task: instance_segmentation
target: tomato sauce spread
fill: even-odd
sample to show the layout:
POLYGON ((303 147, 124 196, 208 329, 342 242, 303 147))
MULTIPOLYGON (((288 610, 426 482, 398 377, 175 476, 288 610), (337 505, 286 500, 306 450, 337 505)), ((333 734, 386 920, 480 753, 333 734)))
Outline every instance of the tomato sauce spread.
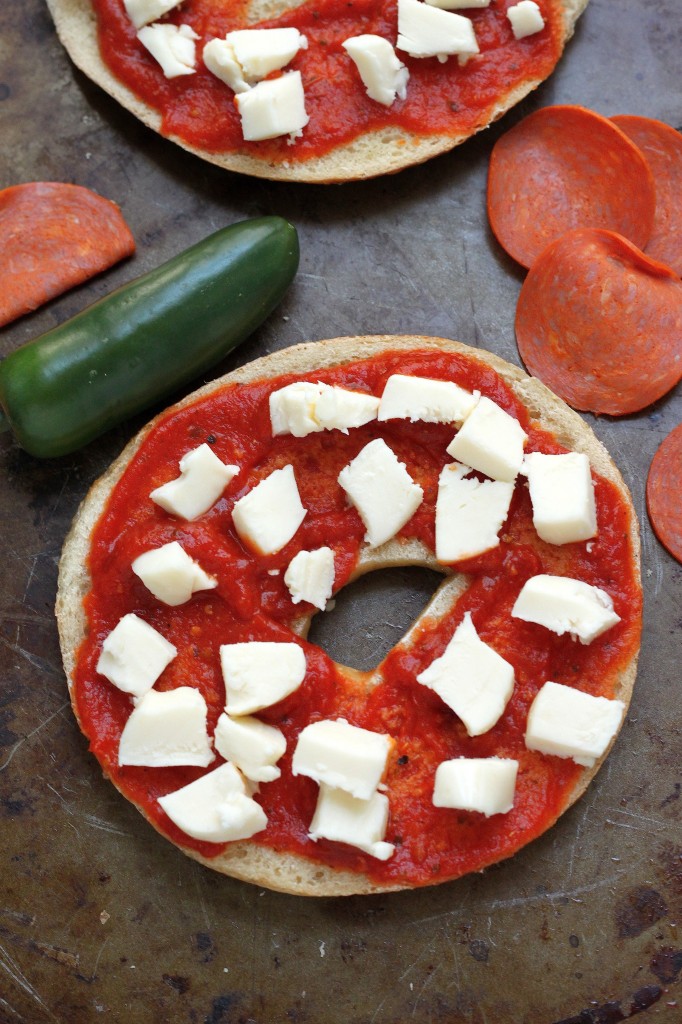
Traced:
POLYGON ((89 562, 93 586, 85 601, 88 629, 75 672, 75 702, 82 727, 107 775, 173 841, 211 858, 225 847, 188 838, 165 816, 156 800, 220 765, 219 755, 208 769, 119 767, 117 760, 119 736, 131 710, 131 699, 95 671, 103 640, 125 613, 136 612, 175 645, 179 653, 156 682, 156 689, 196 686, 207 700, 210 735, 226 702, 218 652, 221 644, 257 640, 297 641, 306 653, 307 673, 299 690, 257 715, 282 729, 288 741, 279 779, 262 785, 256 797, 267 814, 268 826, 250 841, 335 866, 363 872, 379 883, 417 885, 459 876, 507 856, 548 828, 565 808, 582 770, 572 762, 525 749, 525 721, 531 700, 548 678, 607 698, 614 695, 618 676, 638 650, 642 596, 631 544, 629 509, 616 487, 605 478, 595 477, 598 535, 593 541, 556 547, 542 542, 533 529, 527 486, 518 481, 499 547, 448 569, 464 572, 471 584, 443 620, 423 619, 410 643, 396 646, 380 667, 382 681, 370 689, 360 672, 345 673, 324 651, 292 634, 289 624, 313 607, 294 604, 282 577, 295 553, 328 544, 335 552, 337 592, 352 576, 363 544, 364 526, 336 480, 340 471, 372 438, 383 437, 424 490, 424 502, 399 535, 423 540, 433 551, 437 483, 454 427, 401 420, 374 422, 348 432, 324 431, 301 438, 271 435, 268 394, 294 380, 314 380, 380 395, 389 376, 396 372, 453 381, 470 391, 478 390, 518 418, 528 436, 526 451, 564 452, 552 435, 538 428, 508 386, 490 367, 462 354, 422 351, 380 353, 372 358, 304 375, 231 385, 159 418, 115 487, 93 534, 89 562), (395 854, 385 863, 344 844, 307 839, 318 790, 310 778, 291 776, 291 761, 299 731, 311 721, 339 716, 360 727, 391 735, 395 741, 385 779, 391 810, 385 841, 396 844, 395 854), (416 678, 443 650, 468 610, 482 639, 514 666, 514 692, 500 721, 485 734, 471 739, 455 714, 416 678), (587 646, 510 616, 511 608, 525 580, 541 572, 570 575, 607 590, 621 621, 587 646), (273 470, 291 463, 307 514, 293 539, 277 555, 256 556, 241 543, 230 519, 233 504, 273 470), (520 762, 513 810, 486 818, 482 814, 433 807, 434 773, 439 762, 459 756, 507 756, 520 762), (148 496, 154 488, 176 477, 181 456, 206 441, 223 462, 241 467, 216 505, 196 521, 184 522, 163 511, 148 496), (144 551, 176 539, 219 584, 216 590, 197 592, 186 604, 171 608, 158 602, 131 570, 131 562, 144 551))
POLYGON ((398 54, 410 73, 406 98, 387 107, 368 98, 357 69, 341 44, 350 37, 367 33, 380 35, 395 43, 397 36, 397 0, 309 0, 276 19, 254 23, 249 21, 249 0, 187 0, 163 20, 190 26, 198 34, 196 73, 167 79, 158 64, 143 46, 120 0, 91 0, 98 19, 100 53, 114 76, 161 116, 161 132, 212 153, 242 151, 276 162, 305 160, 323 155, 369 131, 395 127, 417 136, 470 134, 489 123, 501 98, 531 82, 541 82, 552 72, 562 52, 564 33, 561 0, 540 0, 545 26, 539 33, 516 40, 506 12, 517 0, 495 0, 486 8, 465 11, 473 24, 480 52, 461 66, 455 55, 442 64, 436 57, 415 59, 400 50, 398 54), (294 145, 286 137, 254 143, 244 141, 232 90, 207 70, 201 58, 203 46, 213 38, 224 38, 227 32, 246 27, 270 28, 296 27, 308 39, 308 48, 300 51, 285 69, 301 71, 309 122, 294 145))

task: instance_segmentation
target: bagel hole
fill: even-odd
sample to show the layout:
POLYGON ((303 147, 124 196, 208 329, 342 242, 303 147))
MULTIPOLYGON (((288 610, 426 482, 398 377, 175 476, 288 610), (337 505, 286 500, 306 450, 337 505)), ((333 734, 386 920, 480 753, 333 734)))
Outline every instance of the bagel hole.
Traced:
POLYGON ((376 668, 403 637, 428 604, 443 580, 441 573, 423 567, 405 566, 376 570, 367 574, 344 587, 336 596, 333 610, 313 616, 307 639, 321 647, 335 662, 360 671, 370 671, 376 668))

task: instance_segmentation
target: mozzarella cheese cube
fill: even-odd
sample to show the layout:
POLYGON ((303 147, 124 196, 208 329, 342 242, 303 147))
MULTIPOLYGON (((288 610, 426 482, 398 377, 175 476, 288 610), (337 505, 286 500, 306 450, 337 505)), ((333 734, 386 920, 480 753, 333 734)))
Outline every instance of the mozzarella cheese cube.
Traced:
POLYGON ((530 622, 539 624, 560 635, 568 632, 586 645, 620 621, 620 617, 614 612, 611 597, 602 589, 572 578, 540 574, 531 578, 524 584, 512 609, 512 616, 530 622))
POLYGON ((319 384, 320 392, 315 405, 315 417, 321 429, 326 430, 337 429, 347 434, 349 429, 361 426, 376 419, 380 401, 376 396, 339 387, 319 384))
POLYGON ((513 34, 517 40, 541 31, 544 27, 545 23, 538 4, 532 0, 522 0, 507 10, 507 15, 512 27, 513 34))
POLYGON ((184 832, 195 839, 219 843, 249 838, 266 827, 268 818, 258 803, 247 795, 245 783, 239 772, 231 763, 227 762, 179 790, 159 798, 158 802, 169 818, 184 832))
POLYGON ((297 71, 292 71, 275 78, 261 81, 245 92, 235 94, 235 101, 241 120, 243 137, 247 141, 259 141, 289 135, 291 141, 300 136, 309 119, 305 109, 305 100, 301 74, 297 71))
POLYGON ((334 552, 329 546, 309 551, 300 551, 289 564, 283 578, 295 605, 303 601, 323 610, 332 594, 335 573, 334 552))
POLYGON ((124 0, 124 7, 128 16, 136 29, 155 21, 174 8, 180 5, 183 0, 124 0))
POLYGON ((586 540, 597 536, 597 526, 594 487, 587 455, 575 452, 553 455, 534 452, 525 455, 522 471, 527 477, 533 513, 533 522, 539 537, 549 543, 557 545, 586 540))
POLYGON ((527 748, 563 758, 571 758, 580 765, 592 767, 598 758, 602 756, 619 729, 625 713, 624 702, 595 696, 571 687, 549 681, 545 683, 534 699, 528 714, 525 740, 527 748))
POLYGON ((120 765, 132 765, 152 767, 161 767, 187 765, 206 767, 215 759, 207 732, 207 706, 203 695, 194 687, 182 686, 173 690, 165 691, 150 690, 140 698, 123 728, 119 745, 118 761, 120 765))
POLYGON ((226 712, 233 716, 248 715, 278 702, 295 691, 301 684, 306 674, 306 661, 303 649, 296 643, 251 641, 220 646, 221 667, 226 689, 226 712))
POLYGON ((463 721, 469 736, 478 736, 490 730, 500 719, 511 696, 514 685, 514 668, 492 648, 480 639, 471 618, 470 613, 466 613, 442 655, 417 676, 417 681, 433 690, 457 715, 463 721))
POLYGON ((353 726, 343 719, 317 721, 307 726, 301 731, 293 757, 292 768, 293 775, 303 775, 334 788, 340 789, 361 800, 369 800, 379 784, 386 768, 386 761, 393 742, 389 736, 353 726))
POLYGON ((380 421, 403 417, 413 422, 419 420, 432 423, 445 423, 462 422, 472 411, 478 400, 478 394, 474 395, 452 382, 398 374, 393 374, 387 381, 381 399, 378 415, 380 421))
POLYGON ((370 547, 377 547, 389 540, 409 521, 423 500, 423 489, 412 480, 404 464, 399 462, 393 450, 379 437, 367 444, 350 464, 341 471, 338 478, 339 483, 358 512, 367 531, 366 539, 370 547))
POLYGON ((518 764, 517 760, 494 757, 486 758, 460 758, 441 762, 436 771, 433 799, 434 806, 478 812, 488 816, 509 812, 513 807, 518 764))
POLYGON ((267 782, 275 780, 282 774, 276 763, 286 751, 286 740, 280 729, 247 715, 234 719, 224 712, 219 716, 214 735, 214 744, 219 754, 232 763, 249 779, 255 782, 267 782))
POLYGON ((456 460, 496 480, 513 483, 522 466, 524 445, 528 438, 518 421, 490 399, 482 396, 448 447, 447 452, 456 460))
POLYGON ((470 469, 457 463, 453 463, 444 467, 440 474, 435 519, 435 547, 436 557, 439 562, 448 563, 471 557, 496 547, 499 543, 499 532, 507 517, 515 484, 492 480, 480 481, 474 477, 464 478, 470 469))
POLYGON ((194 74, 196 62, 195 42, 200 37, 187 25, 176 26, 170 23, 157 23, 140 28, 136 36, 162 68, 165 77, 169 79, 181 76, 194 74))
POLYGON ((178 542, 174 541, 157 548, 147 551, 134 560, 132 564, 133 571, 157 599, 170 606, 177 606, 188 601, 196 591, 217 588, 217 581, 206 573, 187 553, 178 542))
POLYGON ((213 38, 203 47, 202 58, 207 69, 215 76, 227 85, 236 93, 247 92, 251 87, 251 83, 246 80, 245 73, 236 56, 232 45, 225 39, 213 38))
POLYGON ((224 39, 213 39, 204 47, 203 58, 207 68, 236 92, 244 92, 273 71, 283 68, 293 59, 300 49, 308 48, 307 38, 294 27, 288 28, 239 30, 228 33, 224 39))
POLYGON ((322 839, 349 844, 382 861, 390 858, 395 850, 394 845, 384 841, 388 821, 389 807, 388 799, 383 793, 375 792, 368 799, 359 799, 342 790, 321 784, 317 804, 310 828, 309 838, 314 841, 322 839))
POLYGON ((390 107, 397 97, 405 100, 409 71, 398 58, 391 43, 383 37, 372 34, 364 34, 346 39, 342 44, 356 66, 368 96, 377 102, 390 107))
POLYGON ((345 433, 351 428, 361 426, 376 418, 380 400, 371 395, 317 382, 295 382, 272 393, 269 399, 270 416, 273 435, 291 434, 296 437, 304 437, 311 433, 325 430, 338 429, 345 433))
POLYGON ((460 15, 428 5, 417 0, 398 0, 398 36, 396 46, 416 59, 437 56, 442 63, 452 54, 477 54, 479 50, 472 23, 469 19, 460 15))
POLYGON ((157 488, 150 495, 151 500, 171 514, 190 521, 195 520, 209 510, 219 499, 227 485, 239 471, 237 466, 224 464, 215 454, 209 445, 204 443, 183 456, 179 463, 180 476, 157 488))
POLYGON ((96 669, 119 689, 137 698, 142 697, 154 684, 164 670, 177 654, 176 648, 151 626, 132 612, 122 617, 105 639, 96 669))
POLYGON ((232 513, 233 522, 241 539, 258 554, 266 555, 275 553, 283 548, 294 537, 306 514, 306 509, 302 505, 292 465, 274 471, 261 481, 250 491, 235 503, 232 513))

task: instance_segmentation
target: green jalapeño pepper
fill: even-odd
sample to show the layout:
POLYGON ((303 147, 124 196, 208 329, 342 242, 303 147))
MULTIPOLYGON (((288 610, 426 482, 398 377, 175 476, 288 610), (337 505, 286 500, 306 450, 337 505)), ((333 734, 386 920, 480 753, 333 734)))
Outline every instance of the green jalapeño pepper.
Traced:
POLYGON ((159 401, 210 368, 246 339, 276 307, 295 275, 300 255, 296 229, 280 217, 270 216, 237 223, 216 232, 154 270, 114 291, 66 322, 19 348, 0 363, 0 428, 11 429, 20 445, 37 457, 61 456, 81 447, 120 422, 159 401))

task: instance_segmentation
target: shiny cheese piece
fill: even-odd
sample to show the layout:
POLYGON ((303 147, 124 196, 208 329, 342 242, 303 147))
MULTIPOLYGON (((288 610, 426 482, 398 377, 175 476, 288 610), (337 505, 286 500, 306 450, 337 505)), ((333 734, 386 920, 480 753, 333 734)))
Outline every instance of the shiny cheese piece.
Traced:
POLYGON ((352 461, 339 474, 338 481, 359 514, 366 529, 366 540, 370 547, 377 547, 389 540, 409 521, 423 500, 423 489, 412 480, 404 464, 400 462, 393 451, 382 439, 378 438, 368 443, 352 461))
POLYGON ((215 748, 222 757, 231 762, 249 779, 255 782, 270 782, 280 777, 282 771, 275 765, 286 751, 286 740, 281 730, 254 717, 247 715, 234 718, 223 712, 218 719, 214 735, 215 748))
POLYGON ((216 77, 227 85, 236 93, 247 92, 254 84, 246 80, 245 73, 236 56, 232 45, 225 39, 214 38, 205 45, 202 52, 202 59, 207 69, 216 77))
POLYGON ((284 575, 284 579, 293 603, 308 602, 323 611, 332 594, 335 572, 333 549, 325 546, 318 549, 300 551, 289 564, 284 575))
POLYGON ((490 399, 482 396, 448 447, 447 452, 455 459, 495 480, 513 482, 521 469, 526 435, 518 421, 490 399))
POLYGON ((584 644, 588 644, 620 621, 620 617, 614 612, 612 598, 602 589, 572 578, 542 574, 530 578, 523 586, 512 609, 512 616, 528 622, 540 624, 558 634, 570 633, 584 644))
POLYGON ((472 411, 479 397, 461 388, 453 382, 398 374, 394 374, 387 380, 381 399, 377 418, 382 421, 398 418, 435 423, 449 423, 462 422, 472 411))
POLYGON ((133 571, 157 599, 170 606, 176 606, 186 603, 195 592, 208 589, 214 589, 217 585, 217 581, 206 573, 196 561, 192 559, 176 540, 157 548, 145 552, 134 560, 131 567, 133 571))
POLYGON ((238 466, 224 464, 215 454, 209 445, 205 443, 184 455, 179 463, 180 476, 151 491, 150 499, 171 514, 189 521, 195 520, 208 511, 218 501, 228 483, 239 473, 238 466))
POLYGON ((343 719, 317 721, 307 726, 301 731, 293 757, 292 774, 307 776, 322 784, 341 790, 360 800, 369 800, 377 788, 385 771, 387 758, 393 742, 389 736, 354 726, 343 719))
POLYGON ((499 545, 499 531, 507 518, 515 484, 492 480, 481 481, 474 477, 466 477, 470 469, 455 462, 444 467, 440 474, 435 519, 435 551, 438 562, 448 563, 472 557, 499 545))
POLYGON ((278 552, 294 537, 306 514, 306 509, 302 505, 292 465, 288 465, 274 471, 261 481, 250 491, 235 503, 232 513, 233 521, 238 534, 245 544, 258 554, 266 555, 278 552))
POLYGON ((382 861, 388 860, 395 851, 394 845, 384 841, 389 813, 389 800, 383 793, 375 792, 367 799, 359 799, 342 790, 328 786, 323 783, 320 788, 316 807, 309 831, 309 838, 314 841, 322 839, 349 844, 382 861))
POLYGON ((541 31, 544 27, 545 23, 538 4, 532 0, 520 0, 520 2, 507 9, 507 16, 511 24, 513 33, 516 39, 521 39, 541 31))
POLYGON ((496 757, 482 758, 467 758, 461 757, 440 763, 436 771, 433 799, 434 806, 478 812, 488 817, 508 812, 513 808, 518 765, 516 760, 496 757))
POLYGON ((187 25, 177 26, 171 23, 156 23, 145 26, 138 31, 137 37, 162 68, 165 77, 169 79, 195 73, 196 57, 195 41, 200 37, 187 25))
POLYGON ((195 687, 182 686, 173 690, 165 691, 150 690, 139 699, 124 727, 120 739, 118 757, 119 765, 131 765, 151 767, 190 766, 207 767, 215 758, 207 732, 207 705, 203 696, 195 687))
POLYGON ((371 395, 317 382, 295 382, 272 393, 268 399, 273 436, 291 434, 296 437, 304 437, 311 433, 335 429, 348 433, 349 429, 364 425, 376 418, 380 400, 371 395))
POLYGON ((472 23, 469 19, 457 14, 431 6, 418 0, 398 0, 398 35, 396 47, 416 58, 438 57, 439 61, 445 62, 449 55, 470 55, 478 53, 479 49, 472 23))
POLYGON ((203 58, 208 69, 236 92, 244 92, 274 71, 285 68, 301 49, 306 49, 308 44, 306 37, 293 27, 271 29, 246 29, 229 32, 224 39, 213 39, 204 47, 203 58))
POLYGON ((499 721, 511 696, 514 685, 514 668, 492 648, 480 639, 468 611, 441 656, 435 660, 417 677, 417 681, 433 690, 454 711, 464 724, 469 736, 478 736, 488 731, 499 721))
POLYGON ((148 623, 133 613, 128 613, 121 618, 115 627, 104 640, 96 669, 119 689, 138 699, 152 688, 164 670, 177 654, 176 648, 148 623))
POLYGON ((291 143, 300 136, 309 119, 305 107, 304 91, 300 71, 291 71, 272 79, 267 79, 259 82, 247 91, 235 93, 235 102, 241 119, 242 133, 245 141, 259 141, 289 135, 291 143))
POLYGON ((386 106, 390 106, 396 98, 405 99, 410 72, 398 58, 391 43, 383 37, 372 34, 364 34, 346 39, 342 44, 356 66, 369 98, 386 106))
POLYGON ((128 16, 137 30, 155 21, 174 8, 179 6, 182 0, 124 0, 124 7, 128 16))
POLYGON ((252 641, 220 646, 221 667, 226 689, 226 712, 233 716, 248 715, 278 702, 295 691, 302 684, 306 671, 306 661, 304 652, 298 644, 286 642, 252 641))
POLYGON ((527 477, 533 513, 533 522, 539 537, 549 543, 557 545, 587 540, 597 535, 597 526, 594 487, 587 455, 576 452, 557 454, 546 454, 534 452, 525 455, 521 472, 527 477))
POLYGON ((158 802, 169 818, 186 834, 198 840, 220 843, 246 839, 263 830, 267 824, 267 817, 258 803, 247 794, 245 783, 237 769, 231 763, 227 762, 183 788, 159 798, 158 802))
POLYGON ((528 713, 525 743, 529 749, 563 758, 570 758, 580 765, 590 767, 603 755, 620 727, 625 713, 625 706, 623 702, 592 695, 569 686, 548 681, 537 694, 528 713))

